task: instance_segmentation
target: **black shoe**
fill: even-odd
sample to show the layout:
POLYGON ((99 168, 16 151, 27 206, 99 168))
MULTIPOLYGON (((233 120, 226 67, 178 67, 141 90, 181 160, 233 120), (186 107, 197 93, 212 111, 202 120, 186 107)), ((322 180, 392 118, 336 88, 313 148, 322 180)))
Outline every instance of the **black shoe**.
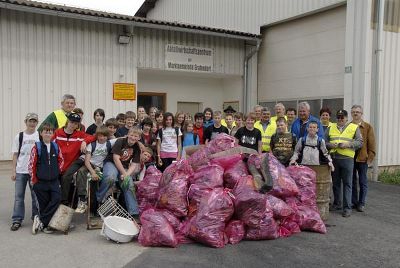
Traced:
POLYGON ((137 224, 141 225, 140 218, 140 216, 138 215, 132 215, 133 218, 137 224))
POLYGON ((345 210, 342 214, 343 217, 350 217, 351 215, 351 211, 347 210, 345 210))
POLYGON ((363 205, 358 205, 356 209, 358 212, 364 212, 365 208, 365 206, 363 205))
POLYGON ((10 229, 12 231, 16 231, 21 227, 21 223, 17 222, 13 222, 15 223, 12 223, 12 225, 10 229))
POLYGON ((332 204, 329 208, 330 211, 335 211, 342 210, 342 206, 333 204, 333 206, 332 204))

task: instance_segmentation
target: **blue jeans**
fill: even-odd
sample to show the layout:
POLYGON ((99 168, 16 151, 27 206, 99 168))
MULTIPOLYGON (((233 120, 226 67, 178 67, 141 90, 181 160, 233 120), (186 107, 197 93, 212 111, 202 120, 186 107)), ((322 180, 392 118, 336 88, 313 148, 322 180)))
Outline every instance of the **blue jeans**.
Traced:
POLYGON ((32 206, 32 220, 35 215, 39 215, 38 214, 36 203, 36 198, 33 192, 32 193, 32 188, 29 181, 30 181, 30 175, 28 174, 17 173, 16 175, 15 188, 15 197, 13 213, 12 218, 12 223, 17 222, 21 223, 24 219, 25 213, 25 202, 24 204, 26 186, 28 183, 30 190, 31 194, 32 206))
POLYGON ((367 176, 368 164, 365 162, 354 162, 353 178, 352 189, 352 201, 353 205, 365 205, 365 202, 368 188, 367 181, 367 176), (358 191, 358 185, 359 187, 359 194, 358 191), (358 179, 357 176, 357 172, 358 174, 358 179))
MULTIPOLYGON (((120 174, 118 170, 112 162, 106 162, 103 167, 103 178, 100 182, 99 188, 96 194, 98 203, 102 202, 109 189, 119 180, 120 174)), ((130 178, 126 178, 127 182, 123 181, 120 182, 121 188, 124 195, 125 201, 129 214, 134 215, 138 215, 139 213, 138 204, 136 199, 135 190, 135 186, 133 180, 131 176, 128 177, 130 178)))
POLYGON ((343 211, 351 211, 352 207, 351 199, 352 197, 352 181, 353 175, 354 159, 350 158, 343 159, 339 159, 333 158, 333 163, 336 170, 332 173, 333 185, 333 189, 334 197, 333 204, 337 206, 341 205, 340 195, 341 187, 343 181, 343 211))

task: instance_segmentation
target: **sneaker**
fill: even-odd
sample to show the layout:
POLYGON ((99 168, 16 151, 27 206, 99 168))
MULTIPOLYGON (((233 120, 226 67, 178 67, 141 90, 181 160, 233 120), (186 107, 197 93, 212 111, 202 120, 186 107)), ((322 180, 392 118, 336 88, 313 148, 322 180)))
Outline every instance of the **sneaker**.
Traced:
POLYGON ((80 213, 82 214, 86 212, 88 205, 87 207, 87 202, 83 201, 79 201, 78 204, 78 205, 75 211, 76 213, 80 213))
POLYGON ((357 209, 358 212, 364 212, 365 208, 365 206, 363 205, 358 205, 356 209, 357 209))
POLYGON ((42 231, 47 234, 52 234, 54 232, 54 228, 53 230, 52 228, 48 226, 48 227, 43 228, 42 231))
POLYGON ((351 211, 347 210, 345 210, 342 214, 343 217, 350 217, 351 215, 351 211))
POLYGON ((32 234, 37 234, 37 232, 43 229, 43 224, 40 220, 39 216, 35 214, 34 219, 32 227, 32 234))
POLYGON ((13 223, 12 224, 12 225, 10 229, 12 231, 16 231, 21 227, 21 223, 19 222, 15 222, 13 223))
POLYGON ((339 205, 333 204, 329 207, 329 211, 337 211, 342 209, 343 208, 339 205))

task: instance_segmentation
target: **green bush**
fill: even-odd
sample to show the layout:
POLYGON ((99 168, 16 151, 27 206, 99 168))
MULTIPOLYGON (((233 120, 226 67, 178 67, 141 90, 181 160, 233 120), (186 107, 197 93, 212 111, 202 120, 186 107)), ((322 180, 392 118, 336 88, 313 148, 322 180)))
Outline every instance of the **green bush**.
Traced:
POLYGON ((392 172, 384 171, 380 174, 379 175, 379 181, 384 182, 382 183, 395 184, 400 184, 400 170, 399 170, 392 172))

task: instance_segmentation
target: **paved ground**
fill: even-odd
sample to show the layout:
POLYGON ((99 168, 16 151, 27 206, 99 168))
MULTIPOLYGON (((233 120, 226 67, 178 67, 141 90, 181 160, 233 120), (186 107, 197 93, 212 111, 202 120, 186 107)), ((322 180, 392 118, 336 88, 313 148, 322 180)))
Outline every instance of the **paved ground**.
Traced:
MULTIPOLYGON (((339 213, 331 213, 329 221, 328 234, 324 235, 304 232, 289 238, 270 241, 245 241, 233 246, 228 246, 222 249, 213 249, 198 244, 182 245, 176 249, 158 248, 142 248, 135 242, 122 245, 118 245, 108 241, 101 237, 98 230, 87 231, 83 217, 74 219, 77 224, 76 229, 66 236, 61 234, 46 235, 42 233, 35 236, 30 234, 31 221, 27 221, 19 232, 9 232, 10 219, 13 201, 13 185, 9 178, 9 172, 0 169, 0 235, 2 243, 0 245, 1 267, 37 267, 41 266, 54 267, 144 267, 262 267, 269 265, 277 267, 400 267, 400 187, 385 185, 378 183, 370 183, 369 202, 366 213, 354 212, 351 218, 343 219, 339 213), (46 257, 41 257, 38 253, 42 253, 46 257)), ((27 199, 29 205, 29 195, 27 199)))

